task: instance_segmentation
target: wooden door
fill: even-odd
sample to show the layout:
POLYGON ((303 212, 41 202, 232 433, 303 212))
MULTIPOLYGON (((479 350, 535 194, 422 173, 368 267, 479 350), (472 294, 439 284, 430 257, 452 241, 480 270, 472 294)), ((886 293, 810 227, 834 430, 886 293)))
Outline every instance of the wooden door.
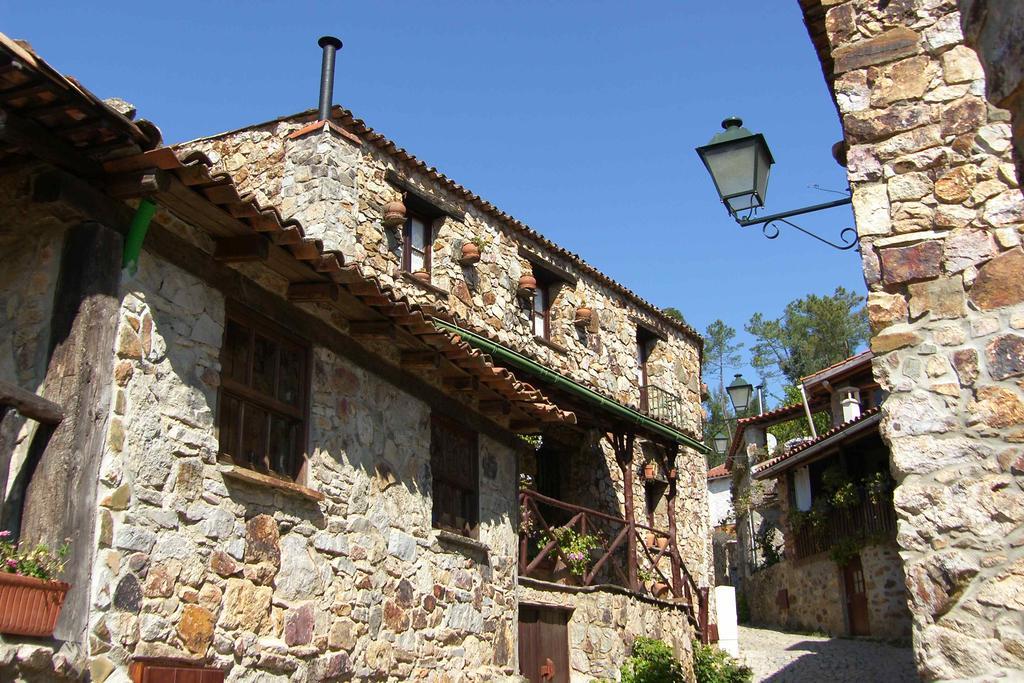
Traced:
POLYGON ((519 611, 519 651, 520 673, 532 683, 569 683, 568 624, 569 611, 522 606, 519 611))
POLYGON ((861 636, 870 635, 868 607, 864 574, 859 555, 853 557, 843 568, 843 574, 850 635, 861 636))

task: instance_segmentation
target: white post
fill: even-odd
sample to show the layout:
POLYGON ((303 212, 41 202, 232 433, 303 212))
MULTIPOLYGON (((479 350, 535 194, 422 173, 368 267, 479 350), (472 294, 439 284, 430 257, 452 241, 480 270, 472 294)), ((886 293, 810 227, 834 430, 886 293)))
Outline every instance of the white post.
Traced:
POLYGON ((734 657, 739 656, 738 629, 738 622, 736 605, 735 588, 731 586, 715 586, 716 613, 719 639, 718 647, 734 657))

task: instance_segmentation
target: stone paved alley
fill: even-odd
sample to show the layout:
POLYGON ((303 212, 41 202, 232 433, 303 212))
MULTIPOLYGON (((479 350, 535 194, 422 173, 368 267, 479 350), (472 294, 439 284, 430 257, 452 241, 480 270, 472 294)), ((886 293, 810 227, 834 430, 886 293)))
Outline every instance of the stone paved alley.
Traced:
POLYGON ((798 634, 744 626, 739 626, 740 658, 754 670, 754 682, 767 681, 774 683, 806 683, 826 681, 830 683, 884 683, 897 683, 917 681, 912 650, 873 641, 798 634))

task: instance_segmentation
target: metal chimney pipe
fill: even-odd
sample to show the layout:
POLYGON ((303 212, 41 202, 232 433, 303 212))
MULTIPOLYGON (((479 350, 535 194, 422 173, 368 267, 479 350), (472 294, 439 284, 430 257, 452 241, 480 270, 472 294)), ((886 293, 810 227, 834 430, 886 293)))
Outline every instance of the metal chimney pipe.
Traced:
POLYGON ((318 40, 318 44, 323 50, 321 73, 320 91, 318 111, 318 120, 323 121, 329 119, 332 105, 336 51, 342 48, 342 40, 332 36, 323 36, 318 40))

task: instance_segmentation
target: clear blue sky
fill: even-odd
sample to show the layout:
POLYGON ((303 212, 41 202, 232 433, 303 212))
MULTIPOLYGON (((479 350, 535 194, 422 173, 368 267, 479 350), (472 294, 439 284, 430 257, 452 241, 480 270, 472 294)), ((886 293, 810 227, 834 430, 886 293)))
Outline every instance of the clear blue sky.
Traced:
MULTIPOLYGON (((841 136, 838 119, 795 0, 735 0, 729 3, 683 2, 454 2, 206 2, 8 3, 1 31, 29 41, 44 58, 101 96, 126 98, 162 129, 166 142, 176 142, 243 126, 316 106, 320 58, 316 40, 322 34, 337 35, 346 43, 338 58, 335 100, 417 156, 571 250, 659 306, 676 306, 699 331, 718 317, 740 330, 754 311, 776 317, 790 300, 811 293, 828 294, 838 285, 865 292, 857 252, 837 252, 791 231, 770 242, 755 228, 741 229, 726 215, 693 148, 708 141, 726 115, 740 115, 750 129, 764 133, 776 160, 768 193, 768 211, 779 211, 835 198, 808 186, 845 190, 845 172, 831 159, 830 148, 841 136)), ((848 208, 807 217, 800 223, 835 235, 853 221, 848 208)))

